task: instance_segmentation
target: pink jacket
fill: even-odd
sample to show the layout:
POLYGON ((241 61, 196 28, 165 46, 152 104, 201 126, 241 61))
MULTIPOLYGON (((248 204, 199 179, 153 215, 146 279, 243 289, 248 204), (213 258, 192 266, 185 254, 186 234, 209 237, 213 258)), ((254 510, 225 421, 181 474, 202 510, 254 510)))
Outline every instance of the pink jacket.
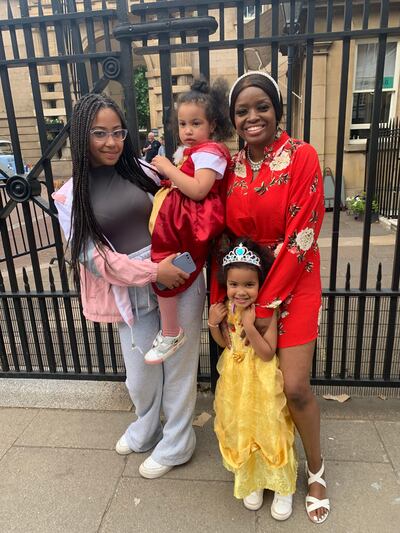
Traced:
MULTIPOLYGON (((128 291, 128 287, 135 286, 141 287, 156 281, 158 268, 158 264, 154 263, 149 259, 130 259, 127 255, 116 252, 111 249, 105 250, 105 257, 101 256, 94 244, 89 243, 87 255, 81 266, 81 296, 84 315, 87 319, 98 322, 119 322, 123 321, 132 326, 134 319, 128 291)), ((60 225, 67 239, 69 238, 71 230, 71 217, 73 182, 71 178, 57 191, 52 196, 58 211, 60 225)))

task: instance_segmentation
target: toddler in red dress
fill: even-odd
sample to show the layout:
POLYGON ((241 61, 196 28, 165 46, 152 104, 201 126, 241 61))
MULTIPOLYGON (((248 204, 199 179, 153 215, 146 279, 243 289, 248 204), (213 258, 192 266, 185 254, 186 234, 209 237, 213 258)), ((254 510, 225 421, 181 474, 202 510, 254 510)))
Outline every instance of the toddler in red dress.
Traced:
POLYGON ((183 146, 178 150, 182 156, 177 165, 172 164, 168 158, 158 155, 150 162, 169 182, 156 194, 150 224, 152 235, 151 259, 155 262, 159 262, 174 253, 189 252, 196 268, 182 285, 162 289, 154 283, 153 287, 158 297, 161 318, 161 329, 145 358, 147 364, 161 364, 185 342, 185 335, 179 323, 177 308, 178 295, 189 287, 196 279, 202 270, 208 254, 211 240, 223 231, 225 223, 222 189, 222 182, 230 155, 226 146, 220 142, 231 135, 227 102, 227 87, 223 81, 219 80, 210 88, 204 80, 196 80, 188 93, 181 95, 178 100, 177 114, 179 137, 183 146))

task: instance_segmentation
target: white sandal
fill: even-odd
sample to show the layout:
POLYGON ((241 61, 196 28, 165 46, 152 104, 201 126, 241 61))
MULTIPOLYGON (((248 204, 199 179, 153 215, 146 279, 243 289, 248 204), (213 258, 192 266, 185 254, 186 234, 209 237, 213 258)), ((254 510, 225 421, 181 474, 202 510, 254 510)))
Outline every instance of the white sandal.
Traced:
MULTIPOLYGON (((310 520, 314 523, 322 524, 327 518, 329 514, 330 510, 330 502, 328 498, 323 499, 319 499, 308 494, 306 495, 305 501, 305 505, 307 514, 310 520), (317 516, 311 517, 310 513, 319 509, 323 508, 327 511, 322 517, 318 519, 317 516)), ((315 474, 310 471, 306 461, 306 474, 308 477, 308 486, 316 482, 326 488, 326 483, 322 476, 324 473, 324 461, 322 458, 322 464, 320 470, 315 474)))

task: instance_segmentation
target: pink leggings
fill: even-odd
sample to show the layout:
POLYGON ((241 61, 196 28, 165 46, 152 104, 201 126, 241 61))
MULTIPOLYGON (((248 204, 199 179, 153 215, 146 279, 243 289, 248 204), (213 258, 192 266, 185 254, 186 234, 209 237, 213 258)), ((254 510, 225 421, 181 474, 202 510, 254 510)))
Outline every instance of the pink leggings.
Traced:
POLYGON ((161 320, 162 334, 165 336, 169 336, 174 337, 178 335, 180 330, 180 326, 178 320, 177 304, 178 300, 177 296, 167 298, 158 296, 158 302, 161 316, 161 320))

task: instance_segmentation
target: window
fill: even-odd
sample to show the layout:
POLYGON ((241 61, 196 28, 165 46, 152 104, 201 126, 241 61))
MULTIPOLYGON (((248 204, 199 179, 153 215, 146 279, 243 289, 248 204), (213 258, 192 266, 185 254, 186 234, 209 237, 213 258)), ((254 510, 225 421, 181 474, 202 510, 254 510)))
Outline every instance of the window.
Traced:
MULTIPOLYGON (((369 134, 372 118, 375 78, 378 50, 378 43, 367 43, 365 44, 358 44, 353 94, 352 119, 350 134, 350 140, 355 143, 364 143, 369 134)), ((392 42, 388 42, 386 48, 380 118, 380 123, 386 123, 395 116, 396 98, 396 92, 398 84, 398 78, 400 47, 400 43, 392 42)))
POLYGON ((255 18, 255 6, 245 6, 244 9, 244 17, 245 21, 247 21, 255 18))

